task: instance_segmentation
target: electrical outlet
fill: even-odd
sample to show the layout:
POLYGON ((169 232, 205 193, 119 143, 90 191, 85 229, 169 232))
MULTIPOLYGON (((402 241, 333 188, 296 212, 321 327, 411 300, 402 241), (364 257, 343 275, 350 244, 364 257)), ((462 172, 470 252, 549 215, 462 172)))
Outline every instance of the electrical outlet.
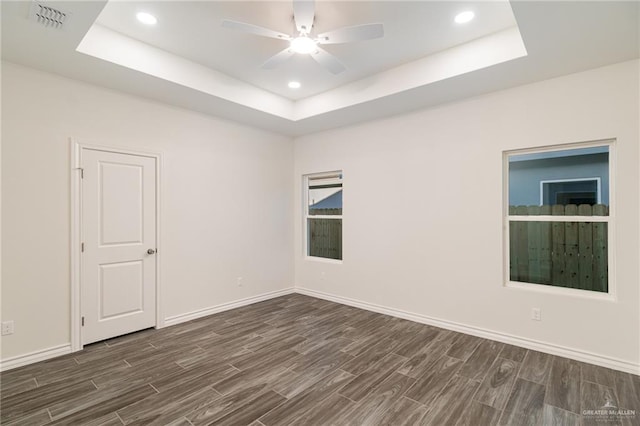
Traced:
POLYGON ((242 283, 243 277, 237 277, 237 283, 238 287, 242 287, 243 285, 243 281, 242 283))
POLYGON ((532 308, 531 315, 531 319, 535 321, 541 321, 541 309, 539 308, 532 308))
POLYGON ((10 321, 6 321, 2 322, 1 327, 1 335, 9 335, 14 333, 14 322, 15 321, 11 320, 10 321))

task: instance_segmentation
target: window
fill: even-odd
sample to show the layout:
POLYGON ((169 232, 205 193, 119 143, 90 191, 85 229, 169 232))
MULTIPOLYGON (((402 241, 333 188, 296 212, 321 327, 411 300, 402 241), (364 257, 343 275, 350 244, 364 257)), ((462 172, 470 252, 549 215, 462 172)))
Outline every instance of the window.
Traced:
POLYGON ((597 204, 601 203, 600 177, 588 179, 568 179, 545 181, 541 181, 541 198, 540 205, 567 204, 597 204))
POLYGON ((341 172, 309 175, 305 177, 306 189, 305 215, 307 255, 313 257, 342 260, 342 201, 343 193, 341 172))
POLYGON ((508 228, 506 244, 508 249, 508 283, 527 283, 605 293, 609 292, 610 158, 611 143, 584 144, 577 148, 558 148, 535 152, 530 150, 506 152, 507 199, 505 215, 508 228))

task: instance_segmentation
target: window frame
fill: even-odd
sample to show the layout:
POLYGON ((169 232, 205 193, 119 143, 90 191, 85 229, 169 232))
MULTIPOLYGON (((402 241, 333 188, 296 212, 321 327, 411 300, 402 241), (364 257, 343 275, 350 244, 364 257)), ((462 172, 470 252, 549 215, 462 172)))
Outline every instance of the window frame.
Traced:
MULTIPOLYGON (((570 296, 609 301, 617 301, 615 273, 615 246, 616 226, 615 174, 616 156, 615 139, 600 140, 520 149, 505 150, 502 154, 503 166, 503 210, 502 214, 503 238, 503 287, 511 289, 570 296), (551 152, 583 148, 601 147, 608 146, 609 212, 609 216, 563 216, 541 215, 537 216, 509 215, 509 158, 514 155, 551 152), (516 281, 510 281, 510 222, 517 221, 530 222, 534 221, 547 222, 602 222, 607 223, 608 262, 607 266, 608 278, 608 292, 603 292, 533 283, 516 281)), ((598 181, 598 197, 600 200, 601 187, 598 181)), ((541 197, 542 195, 542 182, 541 184, 541 197)))
POLYGON ((544 185, 547 184, 557 183, 574 182, 589 182, 596 181, 596 192, 597 204, 601 203, 602 198, 602 194, 601 181, 600 177, 589 177, 587 178, 564 179, 542 180, 540 182, 540 205, 543 205, 544 201, 544 185))
POLYGON ((343 206, 344 204, 344 174, 342 170, 335 170, 333 171, 314 173, 308 173, 303 175, 303 197, 302 195, 303 203, 302 227, 303 241, 303 256, 304 260, 322 262, 336 264, 342 264, 344 259, 344 251, 341 259, 328 258, 310 255, 309 236, 309 219, 323 219, 342 220, 342 224, 344 225, 344 219, 343 221, 344 212, 340 215, 309 215, 309 182, 311 178, 317 178, 330 177, 336 175, 342 175, 343 206))

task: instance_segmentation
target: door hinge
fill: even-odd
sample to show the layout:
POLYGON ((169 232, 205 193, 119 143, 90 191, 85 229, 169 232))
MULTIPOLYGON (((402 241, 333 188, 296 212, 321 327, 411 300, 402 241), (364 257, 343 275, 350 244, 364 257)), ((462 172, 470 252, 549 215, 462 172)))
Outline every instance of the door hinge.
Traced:
POLYGON ((81 244, 81 252, 84 252, 84 249, 85 245, 83 241, 81 244))
POLYGON ((81 318, 81 325, 84 326, 85 324, 85 318, 83 315, 81 318))

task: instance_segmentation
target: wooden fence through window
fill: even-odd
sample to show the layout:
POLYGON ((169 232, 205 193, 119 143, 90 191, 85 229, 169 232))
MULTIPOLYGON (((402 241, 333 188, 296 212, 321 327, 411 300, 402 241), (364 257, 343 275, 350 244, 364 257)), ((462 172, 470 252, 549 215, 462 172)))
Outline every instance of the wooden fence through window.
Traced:
MULTIPOLYGON (((310 216, 308 233, 309 255, 311 256, 342 260, 342 218, 333 219, 317 218, 310 216)), ((310 209, 311 215, 342 215, 342 208, 336 209, 310 209)))
MULTIPOLYGON (((606 222, 567 222, 509 221, 510 237, 510 280, 603 292, 608 292, 608 227, 606 222)), ((602 204, 590 205, 575 205, 534 206, 509 206, 509 215, 522 216, 551 215, 556 216, 608 216, 608 207, 602 204)))

